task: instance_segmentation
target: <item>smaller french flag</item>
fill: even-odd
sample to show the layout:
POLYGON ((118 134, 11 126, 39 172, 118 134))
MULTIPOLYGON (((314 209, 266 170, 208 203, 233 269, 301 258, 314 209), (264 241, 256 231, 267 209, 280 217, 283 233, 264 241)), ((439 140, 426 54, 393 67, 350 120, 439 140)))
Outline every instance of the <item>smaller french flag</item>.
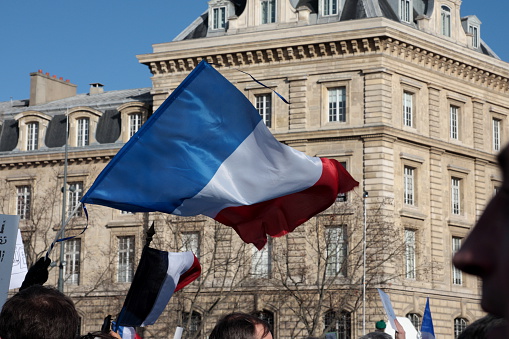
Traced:
POLYGON ((135 328, 131 327, 117 326, 115 327, 115 322, 113 322, 114 327, 115 329, 116 327, 116 332, 119 334, 122 339, 142 339, 136 332, 135 328))
POLYGON ((133 281, 127 295, 122 309, 116 322, 116 326, 124 326, 133 327, 144 326, 154 324, 168 303, 174 292, 178 291, 196 279, 201 274, 201 267, 199 262, 195 255, 191 252, 185 252, 177 253, 162 251, 145 246, 137 269, 134 276, 133 281))

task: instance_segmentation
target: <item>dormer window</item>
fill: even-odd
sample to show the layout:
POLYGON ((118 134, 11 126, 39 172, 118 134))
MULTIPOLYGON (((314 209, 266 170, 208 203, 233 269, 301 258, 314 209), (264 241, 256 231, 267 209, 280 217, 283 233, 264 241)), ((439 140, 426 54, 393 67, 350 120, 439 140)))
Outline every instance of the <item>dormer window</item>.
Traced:
POLYGON ((399 11, 400 20, 403 22, 407 23, 411 23, 412 21, 412 0, 400 0, 399 11))
POLYGON ((141 127, 142 115, 141 113, 134 113, 129 115, 129 137, 132 137, 139 129, 141 127))
POLYGON ((39 123, 37 122, 29 122, 31 123, 27 123, 27 142, 26 149, 27 151, 36 150, 38 149, 39 129, 39 123))
POLYGON ((225 28, 226 24, 226 7, 217 7, 212 9, 212 17, 213 15, 212 22, 212 29, 216 30, 223 29, 225 28))
POLYGON ((265 24, 272 23, 276 22, 276 0, 262 0, 261 2, 262 18, 262 22, 260 23, 265 24))
POLYGON ((337 15, 338 13, 338 4, 339 0, 322 0, 322 15, 325 16, 330 16, 337 15))
POLYGON ((472 47, 475 48, 479 48, 480 44, 480 38, 479 27, 474 25, 469 25, 468 30, 468 31, 472 36, 472 47))
POLYGON ((445 6, 441 6, 441 34, 447 37, 451 37, 451 10, 449 7, 445 6))
POLYGON ((77 121, 77 139, 76 143, 77 147, 81 147, 89 145, 89 128, 90 122, 89 118, 78 118, 77 121))

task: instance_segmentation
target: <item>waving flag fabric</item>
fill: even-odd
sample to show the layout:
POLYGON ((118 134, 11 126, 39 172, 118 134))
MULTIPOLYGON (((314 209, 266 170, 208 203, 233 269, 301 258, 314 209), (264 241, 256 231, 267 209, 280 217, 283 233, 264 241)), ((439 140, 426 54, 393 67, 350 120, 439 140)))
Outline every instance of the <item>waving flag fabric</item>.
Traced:
POLYGON ((434 327, 433 325, 430 308, 429 303, 429 298, 427 298, 427 300, 423 317, 421 328, 421 335, 422 339, 435 339, 434 327))
POLYGON ((120 336, 123 339, 142 339, 136 332, 135 328, 131 327, 117 326, 114 324, 113 324, 115 329, 115 325, 117 327, 116 331, 120 336))
POLYGON ((347 192, 358 184, 336 160, 310 157, 277 141, 264 124, 259 114, 246 97, 210 65, 202 61, 109 163, 82 199, 83 203, 97 204, 133 212, 158 211, 186 216, 204 214, 234 228, 244 241, 262 248, 266 241, 266 235, 281 236, 291 231, 314 215, 329 207, 335 200, 338 194, 347 192))
POLYGON ((122 309, 116 322, 117 326, 127 326, 131 327, 144 326, 154 324, 157 319, 163 311, 174 292, 178 291, 196 279, 201 274, 201 267, 198 260, 192 252, 172 253, 146 247, 143 250, 141 258, 130 288, 127 295, 122 309))

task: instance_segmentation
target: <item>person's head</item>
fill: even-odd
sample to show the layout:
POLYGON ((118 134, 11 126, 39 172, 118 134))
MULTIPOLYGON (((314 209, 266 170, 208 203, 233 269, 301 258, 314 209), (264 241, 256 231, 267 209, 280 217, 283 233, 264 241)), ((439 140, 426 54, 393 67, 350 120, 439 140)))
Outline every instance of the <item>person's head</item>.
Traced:
POLYGON ((371 332, 359 338, 362 339, 392 339, 392 338, 389 334, 382 332, 371 332))
POLYGON ((72 339, 76 338, 79 322, 79 317, 72 300, 54 288, 45 287, 40 285, 34 285, 19 292, 6 301, 0 313, 0 338, 5 339, 45 339, 49 338, 54 339, 72 339))
POLYGON ((507 322, 502 318, 497 317, 492 315, 488 315, 484 317, 477 320, 469 325, 458 337, 458 339, 487 339, 490 332, 495 329, 501 326, 505 326, 507 322))
POLYGON ((219 320, 208 339, 272 339, 269 326, 265 321, 253 315, 242 313, 233 313, 225 316, 219 320))
POLYGON ((384 320, 377 321, 375 325, 376 331, 381 332, 385 332, 386 326, 386 324, 384 320))
POLYGON ((481 305, 486 312, 509 319, 509 148, 505 147, 498 156, 499 163, 503 176, 502 188, 487 206, 479 220, 467 238, 458 252, 454 255, 453 262, 456 267, 466 272, 480 277, 483 284, 481 305))

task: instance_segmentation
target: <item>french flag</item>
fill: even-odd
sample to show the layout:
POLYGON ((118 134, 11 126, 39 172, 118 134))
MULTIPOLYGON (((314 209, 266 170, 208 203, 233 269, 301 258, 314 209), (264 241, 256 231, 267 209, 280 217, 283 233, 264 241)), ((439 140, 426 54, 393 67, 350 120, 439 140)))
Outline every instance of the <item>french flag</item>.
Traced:
POLYGON ((178 291, 196 279, 201 274, 201 267, 199 262, 195 255, 191 252, 185 252, 177 253, 162 251, 145 246, 143 250, 141 258, 122 308, 116 322, 116 326, 137 327, 154 324, 168 303, 174 292, 178 291))
POLYGON ((244 95, 209 64, 202 61, 108 164, 82 199, 82 203, 97 204, 133 212, 146 212, 157 211, 185 216, 206 215, 226 225, 233 227, 242 239, 260 249, 265 245, 268 235, 275 237, 284 235, 334 203, 338 194, 347 192, 359 184, 338 162, 331 159, 311 157, 277 141, 264 124, 258 112, 244 95))
POLYGON ((131 327, 118 326, 116 331, 120 336, 123 339, 142 339, 136 332, 135 328, 131 327))

